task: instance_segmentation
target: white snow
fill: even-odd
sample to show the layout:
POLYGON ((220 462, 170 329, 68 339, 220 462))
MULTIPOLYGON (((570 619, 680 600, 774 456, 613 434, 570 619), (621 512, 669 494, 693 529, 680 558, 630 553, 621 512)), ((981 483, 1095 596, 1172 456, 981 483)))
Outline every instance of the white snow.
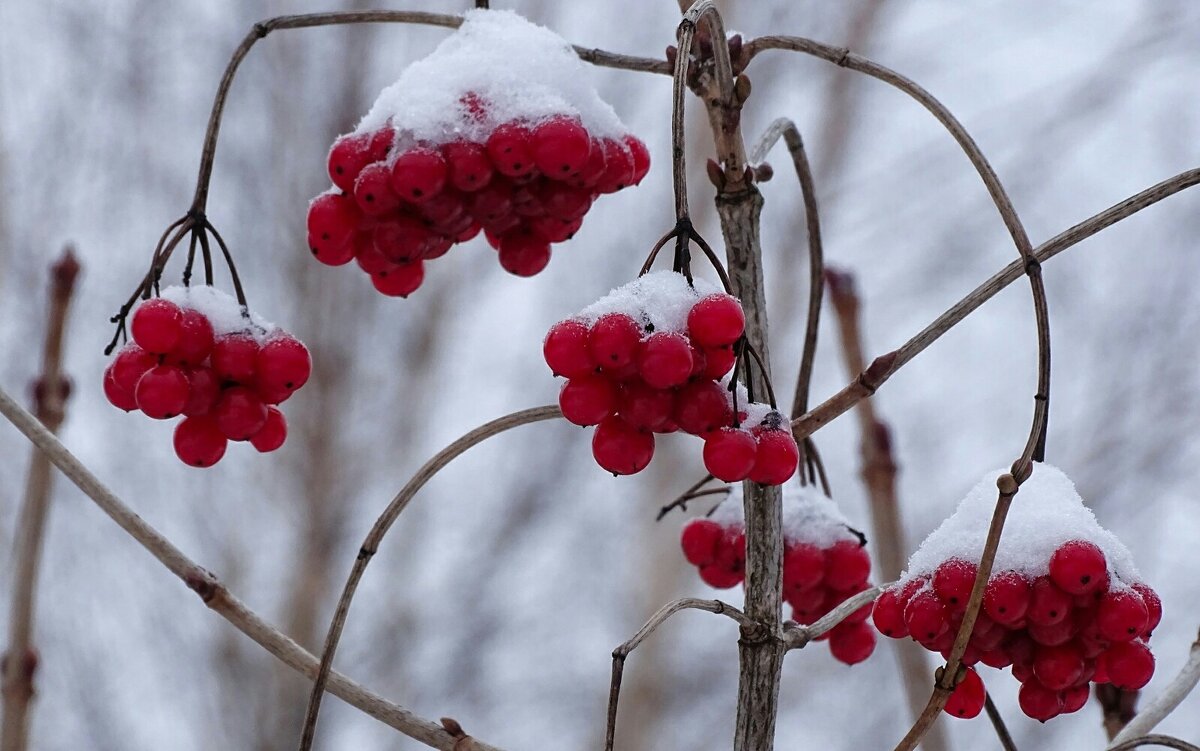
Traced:
POLYGON ((610 292, 578 313, 574 318, 590 326, 603 315, 614 313, 624 313, 643 325, 647 322, 653 325, 655 331, 668 331, 686 334, 688 312, 702 297, 723 292, 718 286, 707 280, 696 277, 691 286, 681 273, 668 270, 661 270, 648 273, 610 292))
MULTIPOLYGON (((783 487, 782 506, 784 539, 790 543, 809 543, 825 550, 840 540, 858 542, 859 538, 851 532, 849 523, 833 500, 825 496, 813 486, 800 486, 790 482, 783 487)), ((729 495, 708 518, 725 527, 740 527, 744 525, 743 492, 741 482, 729 487, 729 495)))
MULTIPOLYGON (((1110 532, 1100 526, 1091 510, 1086 507, 1070 479, 1059 468, 1043 463, 1034 463, 1031 477, 1022 484, 1009 509, 993 567, 993 573, 1013 570, 1030 577, 1047 575, 1049 558, 1061 544, 1070 540, 1087 540, 1103 550, 1111 577, 1128 585, 1141 581, 1129 550, 1110 532)), ((998 494, 996 482, 1006 469, 988 473, 962 500, 954 514, 929 535, 910 559, 902 580, 932 573, 941 562, 954 558, 977 562, 981 557, 998 494)))
POLYGON ((577 115, 592 136, 620 139, 628 132, 613 110, 590 85, 591 73, 566 41, 553 32, 507 10, 467 10, 462 26, 425 58, 410 65, 395 83, 384 90, 354 132, 365 132, 383 127, 390 120, 397 131, 397 143, 421 141, 439 143, 461 139, 482 143, 500 123, 517 120, 535 123, 555 115, 577 115), (471 116, 461 99, 470 93, 486 104, 483 117, 471 116))
POLYGON ((249 333, 261 344, 281 330, 277 326, 249 310, 242 307, 234 297, 209 285, 195 285, 187 287, 174 285, 161 290, 161 297, 178 305, 182 308, 196 310, 206 316, 213 327, 215 336, 233 333, 249 333))

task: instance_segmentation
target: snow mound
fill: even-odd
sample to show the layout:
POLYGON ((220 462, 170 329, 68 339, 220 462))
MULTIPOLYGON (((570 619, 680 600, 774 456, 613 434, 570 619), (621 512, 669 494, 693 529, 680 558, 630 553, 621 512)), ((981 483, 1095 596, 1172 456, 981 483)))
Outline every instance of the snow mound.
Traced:
POLYGON ((183 286, 175 285, 161 290, 161 297, 185 309, 193 309, 203 314, 212 325, 215 337, 233 333, 248 333, 261 344, 280 331, 278 327, 260 316, 242 307, 235 298, 209 285, 183 286))
POLYGON ((520 120, 532 125, 556 115, 576 116, 593 137, 620 139, 628 132, 611 107, 601 99, 589 82, 589 72, 569 43, 551 31, 507 10, 472 10, 465 13, 463 24, 427 57, 410 65, 396 82, 384 90, 354 132, 374 131, 391 122, 403 147, 405 139, 439 144, 458 139, 482 143, 499 124, 520 120))
MULTIPOLYGON (((1100 547, 1107 561, 1110 577, 1126 584, 1142 581, 1129 550, 1110 532, 1100 526, 1091 510, 1087 508, 1070 479, 1059 468, 1043 463, 1034 463, 1031 477, 1022 484, 1010 507, 997 551, 992 574, 1014 570, 1031 578, 1047 575, 1049 560, 1059 546, 1070 540, 1086 540, 1100 547)), ((929 535, 910 559, 902 580, 932 574, 939 564, 953 558, 977 562, 981 557, 998 494, 996 482, 1006 469, 988 473, 962 500, 954 514, 929 535)))
MULTIPOLYGON (((784 539, 789 544, 807 543, 823 549, 831 548, 836 542, 847 540, 858 544, 859 538, 852 532, 848 521, 833 500, 825 496, 816 487, 787 484, 782 489, 782 510, 784 539)), ((729 494, 708 518, 724 527, 740 527, 744 526, 743 492, 742 483, 731 485, 729 494)))
POLYGON ((667 331, 686 334, 688 313, 700 299, 712 294, 724 293, 721 289, 711 282, 697 277, 690 285, 681 273, 668 270, 661 270, 648 273, 610 292, 578 313, 574 318, 590 326, 604 315, 616 313, 626 314, 644 326, 648 324, 656 331, 667 331))

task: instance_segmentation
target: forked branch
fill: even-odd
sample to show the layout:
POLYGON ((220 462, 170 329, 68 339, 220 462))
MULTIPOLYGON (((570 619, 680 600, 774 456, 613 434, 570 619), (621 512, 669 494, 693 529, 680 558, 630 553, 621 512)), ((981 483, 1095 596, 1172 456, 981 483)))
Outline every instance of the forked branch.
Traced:
POLYGON ((850 597, 811 625, 802 625, 789 622, 785 629, 785 644, 789 650, 802 648, 815 639, 830 631, 862 607, 873 602, 882 592, 893 584, 886 584, 871 587, 850 597))

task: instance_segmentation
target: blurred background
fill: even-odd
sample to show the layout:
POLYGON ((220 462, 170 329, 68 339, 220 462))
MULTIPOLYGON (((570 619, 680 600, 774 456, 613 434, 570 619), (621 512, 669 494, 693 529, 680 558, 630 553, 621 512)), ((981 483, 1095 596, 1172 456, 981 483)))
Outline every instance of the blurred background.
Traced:
MULTIPOLYGON (((367 6, 359 3, 5 0, 0 9, 0 384, 25 398, 40 357, 48 262, 70 241, 85 265, 68 336, 66 368, 75 381, 62 440, 130 505, 255 608, 308 648, 318 649, 343 580, 374 517, 427 456, 470 428, 512 410, 554 402, 558 387, 539 356, 546 328, 636 274, 650 244, 670 226, 669 78, 594 68, 593 84, 651 149, 656 165, 641 187, 599 200, 579 233, 534 280, 504 274, 481 239, 429 265, 426 284, 409 300, 383 299, 357 269, 321 267, 308 256, 304 235, 305 202, 328 185, 324 156, 335 135, 350 130, 378 92, 447 35, 438 28, 381 27, 277 32, 254 48, 232 89, 218 154, 208 215, 233 247, 253 308, 302 337, 315 354, 314 379, 286 408, 293 434, 280 452, 264 456, 237 445, 214 470, 190 470, 173 457, 170 425, 113 410, 99 389, 111 316, 141 276, 160 231, 188 208, 211 97, 228 56, 252 22, 271 15, 367 6)), ((602 742, 611 653, 662 603, 679 596, 741 598, 705 588, 678 550, 679 513, 655 524, 656 510, 703 473, 697 440, 667 438, 644 474, 614 480, 592 462, 588 432, 558 421, 520 428, 472 450, 430 483, 396 525, 362 583, 336 662, 339 669, 426 717, 455 716, 471 734, 505 748, 597 748, 602 742)), ((719 2, 730 30, 803 35, 856 50, 917 80, 957 114, 995 165, 1036 243, 1160 180, 1200 164, 1199 5, 1185 0, 1094 2, 719 2)), ((1197 504, 1200 280, 1200 191, 1169 198, 1046 264, 1055 350, 1048 458, 1073 478, 1103 524, 1120 535, 1165 603, 1152 696, 1179 670, 1200 620, 1197 504)), ((283 749, 296 743, 307 685, 211 612, 60 476, 45 545, 36 637, 41 653, 31 738, 36 749, 283 749)), ((869 358, 895 347, 1016 256, 996 210, 957 145, 920 106, 883 84, 799 55, 774 51, 755 60, 744 126, 750 140, 778 115, 798 122, 815 167, 827 259, 859 277, 869 358)), ((985 472, 1008 465, 1023 448, 1033 403, 1035 344, 1028 285, 1021 281, 996 297, 890 380, 874 400, 894 432, 909 551, 985 472)), ((629 659, 618 743, 624 750, 728 748, 734 721, 737 631, 729 620, 692 612, 676 617, 629 659)), ((836 664, 822 644, 788 656, 777 740, 781 748, 890 748, 910 724, 890 639, 864 665, 836 664)), ((765 193, 764 235, 775 381, 789 395, 799 356, 808 284, 800 194, 781 146, 765 193)), ((579 44, 656 57, 672 42, 679 9, 672 0, 582 3, 497 0, 579 44)), ((990 670, 983 675, 1021 748, 1096 749, 1105 743, 1097 704, 1042 726, 1019 713, 1013 679, 990 670)), ((8 424, 0 425, 0 616, 10 604, 12 540, 30 448, 8 424)), ((855 421, 847 415, 817 434, 837 499, 850 519, 868 524, 855 421)), ((322 714, 320 748, 407 749, 422 747, 330 697, 322 714)), ((696 100, 688 101, 692 205, 706 238, 720 239, 702 166, 712 143, 696 100)), ((816 404, 847 382, 830 317, 822 326, 812 401, 816 404)), ((984 717, 941 722, 954 749, 997 746, 984 717)), ((1200 728, 1195 696, 1160 729, 1196 741, 1200 728)), ((468 3, 428 0, 421 9, 457 13, 468 3)))

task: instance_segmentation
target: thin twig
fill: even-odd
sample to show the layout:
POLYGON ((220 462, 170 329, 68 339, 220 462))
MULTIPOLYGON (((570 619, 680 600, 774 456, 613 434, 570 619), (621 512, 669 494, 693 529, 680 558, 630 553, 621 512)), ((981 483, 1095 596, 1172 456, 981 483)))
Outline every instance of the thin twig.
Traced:
POLYGON ((607 717, 605 751, 613 751, 615 741, 617 710, 625 660, 632 651, 636 648, 670 617, 685 609, 696 609, 728 616, 745 629, 755 629, 758 625, 737 608, 718 600, 705 600, 693 598, 681 598, 665 605, 657 611, 635 635, 615 649, 612 654, 613 659, 607 717))
POLYGON ((999 711, 992 700, 990 692, 985 692, 985 711, 992 724, 1002 748, 1005 751, 1018 751, 1014 741, 999 711))
POLYGON ((419 490, 443 468, 455 458, 489 438, 520 426, 561 417, 562 413, 557 406, 543 406, 520 411, 492 420, 460 437, 429 459, 404 486, 379 516, 361 546, 341 595, 327 633, 318 672, 311 691, 305 715, 299 749, 305 751, 311 750, 325 686, 356 589, 367 566, 393 524, 419 490))
POLYGON ((890 584, 871 587, 848 598, 828 613, 810 625, 796 624, 789 623, 785 629, 785 644, 789 650, 802 648, 815 639, 830 631, 859 609, 875 600, 890 584))
MULTIPOLYGON (((16 549, 12 595, 9 614, 9 645, 0 664, 0 691, 3 697, 3 718, 0 730, 0 751, 24 751, 28 746, 29 706, 34 693, 33 680, 38 658, 34 645, 35 598, 46 519, 49 509, 52 485, 51 465, 43 453, 35 450, 31 459, 15 540, 16 549)), ((55 434, 63 421, 71 382, 62 375, 62 355, 67 317, 80 267, 69 245, 50 270, 51 279, 48 321, 44 343, 41 374, 35 385, 35 415, 46 430, 55 434)))
MULTIPOLYGON (((214 575, 194 562, 118 498, 30 413, 24 409, 0 387, 0 413, 44 453, 55 466, 105 513, 166 568, 200 596, 206 605, 289 667, 308 677, 316 676, 319 666, 318 659, 247 607, 214 575)), ((348 678, 335 672, 329 676, 328 690, 362 711, 414 739, 440 751, 455 751, 455 739, 439 725, 416 715, 403 707, 388 701, 348 678)), ((475 739, 475 751, 499 751, 475 739)))
POLYGON ((1182 669, 1165 689, 1148 704, 1144 706, 1138 715, 1127 724, 1114 738, 1110 750, 1122 743, 1136 737, 1146 735, 1179 706, 1183 699, 1189 695, 1200 681, 1200 635, 1191 645, 1188 659, 1182 669))
POLYGON ((1130 751, 1138 747, 1151 745, 1171 748, 1180 751, 1200 751, 1200 746, 1182 740, 1171 736, 1154 734, 1136 737, 1114 746, 1110 746, 1106 751, 1130 751))
POLYGON ((710 473, 702 479, 691 486, 672 501, 661 508, 656 517, 655 521, 660 521, 671 511, 677 507, 686 510, 686 502, 699 490, 705 485, 715 479, 710 473))

